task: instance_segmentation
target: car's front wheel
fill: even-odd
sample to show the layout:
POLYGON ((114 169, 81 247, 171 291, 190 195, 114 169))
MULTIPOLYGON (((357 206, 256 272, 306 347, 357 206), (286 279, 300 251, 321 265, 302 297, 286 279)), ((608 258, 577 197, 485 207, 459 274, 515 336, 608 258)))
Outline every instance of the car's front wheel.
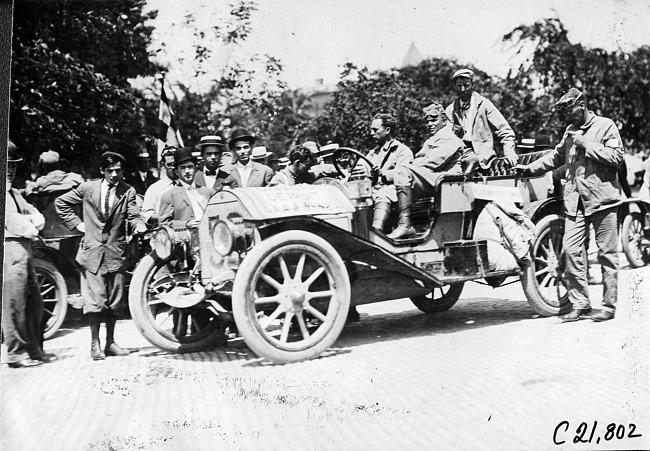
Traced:
POLYGON ((553 214, 542 219, 536 226, 536 234, 532 249, 533 260, 524 271, 521 277, 523 288, 530 306, 539 314, 543 316, 554 316, 564 314, 571 310, 571 304, 568 298, 567 290, 562 281, 564 269, 562 250, 564 230, 564 218, 558 215, 553 214))
POLYGON ((129 290, 129 308, 136 327, 150 343, 170 352, 197 352, 215 345, 224 340, 223 322, 208 310, 199 305, 185 308, 172 305, 175 293, 192 292, 190 270, 184 267, 183 262, 178 260, 162 260, 147 254, 139 263, 134 272, 129 290))
POLYGON ((351 291, 349 278, 343 261, 334 248, 325 240, 311 233, 303 231, 286 231, 273 236, 256 245, 243 261, 234 280, 232 296, 233 312, 238 330, 247 344, 256 355, 277 363, 288 363, 315 358, 334 344, 345 324, 350 304, 351 291))

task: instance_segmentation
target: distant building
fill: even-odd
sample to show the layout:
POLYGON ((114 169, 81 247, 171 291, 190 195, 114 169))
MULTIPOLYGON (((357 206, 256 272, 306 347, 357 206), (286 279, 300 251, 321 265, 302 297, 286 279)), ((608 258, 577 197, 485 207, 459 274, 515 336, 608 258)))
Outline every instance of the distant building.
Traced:
POLYGON ((316 86, 304 90, 305 94, 308 98, 310 102, 310 106, 308 114, 312 117, 318 117, 324 110, 326 105, 331 99, 336 89, 336 85, 325 85, 322 79, 316 79, 316 86))
POLYGON ((404 58, 400 67, 402 68, 410 66, 417 66, 424 60, 421 54, 417 48, 414 42, 412 42, 404 58))

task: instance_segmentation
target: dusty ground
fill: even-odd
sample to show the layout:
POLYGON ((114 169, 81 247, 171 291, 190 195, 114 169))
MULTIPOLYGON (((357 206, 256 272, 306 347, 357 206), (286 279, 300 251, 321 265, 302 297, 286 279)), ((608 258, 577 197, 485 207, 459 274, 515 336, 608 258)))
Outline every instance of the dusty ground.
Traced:
MULTIPOLYGON (((271 365, 255 357, 240 340, 231 341, 227 348, 194 354, 172 355, 151 346, 138 333, 130 320, 118 323, 119 342, 134 352, 128 357, 92 362, 88 354, 89 329, 74 324, 46 343, 46 350, 57 353, 59 361, 39 367, 19 370, 1 368, 1 442, 3 450, 136 450, 293 449, 297 450, 418 449, 650 449, 650 268, 622 271, 618 313, 615 321, 599 324, 587 320, 564 325, 556 318, 537 318, 528 307, 519 284, 496 289, 468 283, 459 303, 448 312, 434 316, 422 314, 406 299, 360 307, 361 321, 346 327, 335 348, 320 359, 289 365, 271 365), (624 439, 604 440, 610 423, 625 427, 624 439), (596 421, 592 443, 572 443, 582 421, 589 427, 583 438, 587 442, 596 421), (641 437, 628 438, 633 423, 641 437)), ((600 298, 600 286, 591 287, 596 300, 600 298)))

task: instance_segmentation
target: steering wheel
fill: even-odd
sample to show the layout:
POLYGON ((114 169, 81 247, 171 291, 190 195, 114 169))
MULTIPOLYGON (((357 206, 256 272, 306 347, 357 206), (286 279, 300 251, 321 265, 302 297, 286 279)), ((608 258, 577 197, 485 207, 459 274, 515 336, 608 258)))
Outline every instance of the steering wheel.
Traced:
POLYGON ((358 164, 359 160, 363 160, 370 168, 370 176, 373 187, 377 182, 379 171, 368 158, 360 152, 352 148, 340 147, 334 151, 332 157, 334 166, 338 173, 343 177, 345 183, 351 177, 353 168, 358 164), (343 167, 344 161, 349 170, 343 167), (347 154, 351 155, 344 158, 342 157, 347 154))

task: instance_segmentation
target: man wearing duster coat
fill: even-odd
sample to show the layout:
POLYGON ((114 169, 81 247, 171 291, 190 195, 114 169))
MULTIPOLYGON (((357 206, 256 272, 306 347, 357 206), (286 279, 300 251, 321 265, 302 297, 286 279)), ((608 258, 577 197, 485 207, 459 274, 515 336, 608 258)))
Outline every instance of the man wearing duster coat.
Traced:
POLYGON ((529 165, 518 165, 514 168, 524 175, 537 175, 566 164, 566 182, 564 190, 565 230, 563 241, 566 263, 564 280, 573 310, 562 318, 564 322, 577 321, 591 312, 587 279, 586 259, 584 255, 584 244, 589 232, 589 224, 594 226, 599 261, 603 275, 603 309, 591 318, 597 322, 613 319, 617 298, 618 234, 617 207, 621 201, 621 188, 618 177, 618 168, 623 160, 623 147, 618 129, 611 119, 598 116, 588 109, 585 97, 582 92, 572 87, 555 105, 559 114, 569 124, 560 142, 553 151, 529 165))
POLYGON ((82 295, 84 302, 84 312, 88 317, 91 330, 91 357, 95 360, 101 360, 107 356, 121 356, 129 354, 114 342, 115 314, 123 298, 125 287, 124 269, 127 246, 126 235, 128 226, 132 227, 136 233, 144 233, 147 229, 139 214, 134 188, 122 181, 124 156, 113 152, 104 152, 101 157, 100 168, 104 178, 86 182, 69 192, 57 198, 55 204, 57 212, 64 223, 71 230, 78 230, 85 234, 75 260, 85 269, 82 276, 82 295), (102 317, 106 324, 106 337, 105 350, 102 351, 99 339, 99 330, 102 317), (73 212, 73 206, 82 204, 83 212, 83 221, 73 212))

